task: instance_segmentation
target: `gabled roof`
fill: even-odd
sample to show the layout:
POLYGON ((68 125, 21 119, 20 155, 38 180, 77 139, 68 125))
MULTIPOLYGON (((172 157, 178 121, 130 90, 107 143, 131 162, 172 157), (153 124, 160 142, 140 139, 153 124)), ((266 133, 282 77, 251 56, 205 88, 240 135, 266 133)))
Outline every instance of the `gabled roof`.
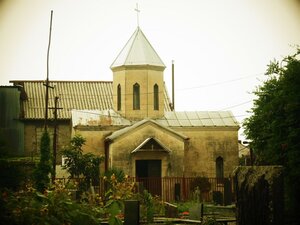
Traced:
POLYGON ((143 65, 148 65, 161 67, 165 68, 165 66, 161 59, 145 36, 141 29, 138 26, 137 28, 133 34, 114 61, 111 66, 111 69, 122 66, 143 65))
POLYGON ((151 123, 156 125, 161 128, 166 130, 167 131, 176 135, 183 139, 188 139, 188 137, 167 127, 164 126, 159 123, 158 124, 155 120, 149 119, 145 119, 143 120, 142 120, 133 124, 132 126, 129 126, 114 132, 105 139, 111 141, 112 141, 121 136, 129 132, 134 130, 139 127, 147 123, 151 123))
POLYGON ((153 137, 148 137, 150 138, 146 138, 139 146, 134 149, 131 153, 142 152, 149 152, 153 151, 160 152, 166 152, 168 153, 172 151, 169 149, 157 139, 153 137))
MULTIPOLYGON (((58 110, 58 119, 71 119, 71 109, 84 110, 98 110, 113 109, 113 85, 112 81, 50 81, 49 85, 54 88, 49 88, 49 107, 54 107, 54 100, 55 96, 59 96, 58 107, 64 108, 58 110)), ((41 80, 14 80, 10 81, 15 86, 22 86, 27 98, 23 103, 24 119, 44 119, 45 109, 45 87, 44 85, 45 81, 41 80)), ((170 102, 169 97, 165 97, 165 111, 170 111, 170 102)), ((49 119, 53 118, 53 109, 49 109, 48 115, 49 119)), ((165 96, 169 96, 168 95, 164 87, 165 96)))

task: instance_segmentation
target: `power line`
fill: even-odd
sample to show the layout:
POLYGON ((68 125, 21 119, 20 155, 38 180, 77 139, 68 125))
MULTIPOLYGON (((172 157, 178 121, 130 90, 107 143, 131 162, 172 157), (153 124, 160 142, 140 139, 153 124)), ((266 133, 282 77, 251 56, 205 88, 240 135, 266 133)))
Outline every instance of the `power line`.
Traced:
POLYGON ((220 111, 221 111, 233 108, 243 105, 244 105, 253 101, 254 100, 248 100, 250 101, 243 102, 235 105, 220 109, 220 111))
POLYGON ((260 73, 258 74, 245 76, 234 79, 224 81, 220 82, 210 83, 212 84, 206 84, 198 86, 186 88, 178 89, 178 91, 182 91, 195 89, 211 87, 212 86, 216 86, 229 83, 234 82, 241 80, 247 79, 252 77, 256 77, 264 75, 264 73, 260 73))
MULTIPOLYGON (((252 99, 244 102, 243 102, 230 106, 216 110, 208 110, 211 111, 222 111, 233 108, 243 105, 244 105, 253 101, 252 99)), ((40 107, 30 107, 29 105, 28 109, 36 110, 43 109, 40 107)), ((65 107, 65 109, 70 111, 71 110, 75 109, 74 107, 72 108, 65 107)), ((84 110, 99 110, 97 109, 101 110, 98 108, 91 109, 91 108, 89 109, 81 109, 84 110)), ((140 104, 140 106, 145 106, 148 104, 140 104)), ((74 98, 69 98, 72 99, 74 98)), ((106 104, 109 105, 111 104, 106 104)), ((66 99, 65 97, 64 99, 66 99)), ((208 111, 207 109, 206 111, 208 111)))

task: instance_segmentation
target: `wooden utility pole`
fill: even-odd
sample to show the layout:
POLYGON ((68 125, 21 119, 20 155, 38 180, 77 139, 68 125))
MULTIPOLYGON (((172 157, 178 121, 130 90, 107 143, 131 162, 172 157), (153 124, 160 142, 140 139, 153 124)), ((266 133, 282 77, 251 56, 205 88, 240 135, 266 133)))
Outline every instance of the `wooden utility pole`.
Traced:
POLYGON ((54 108, 52 107, 49 109, 54 109, 54 112, 53 111, 54 117, 54 126, 53 143, 53 169, 52 178, 52 182, 54 182, 56 177, 56 165, 57 149, 57 118, 58 118, 57 114, 57 110, 60 109, 64 109, 58 107, 58 102, 59 96, 58 98, 56 95, 55 100, 54 108))
POLYGON ((48 43, 47 58, 47 72, 46 83, 44 85, 46 86, 45 103, 45 115, 44 130, 47 131, 48 112, 49 92, 49 62, 49 58, 50 48, 51 40, 52 24, 53 10, 51 10, 50 24, 49 39, 48 43))

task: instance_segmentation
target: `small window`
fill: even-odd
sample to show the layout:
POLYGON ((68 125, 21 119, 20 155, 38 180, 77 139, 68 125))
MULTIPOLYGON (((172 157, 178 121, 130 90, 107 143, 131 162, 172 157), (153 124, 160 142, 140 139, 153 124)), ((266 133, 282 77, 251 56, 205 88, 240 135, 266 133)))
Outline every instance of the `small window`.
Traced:
POLYGON ((154 88, 153 92, 154 94, 154 110, 159 110, 159 88, 157 84, 155 84, 153 90, 154 88))
POLYGON ((140 85, 137 83, 136 82, 133 86, 133 110, 139 110, 140 108, 140 85))
POLYGON ((117 110, 120 111, 121 109, 121 87, 120 83, 117 87, 117 110))
POLYGON ((216 178, 224 178, 224 164, 223 159, 222 157, 218 157, 216 160, 216 178))

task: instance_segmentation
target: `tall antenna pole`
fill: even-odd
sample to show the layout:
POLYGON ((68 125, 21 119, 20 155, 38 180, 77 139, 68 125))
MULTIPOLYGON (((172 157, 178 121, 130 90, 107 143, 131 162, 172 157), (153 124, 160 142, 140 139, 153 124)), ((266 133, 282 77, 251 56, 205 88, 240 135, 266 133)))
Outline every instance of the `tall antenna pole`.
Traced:
POLYGON ((175 109, 175 99, 174 88, 175 90, 174 85, 174 60, 172 60, 172 111, 176 110, 175 109))
POLYGON ((52 24, 53 10, 51 10, 50 24, 49 39, 48 43, 47 58, 47 76, 45 86, 46 86, 45 103, 45 120, 44 129, 46 132, 47 128, 48 112, 48 108, 49 94, 49 58, 50 48, 51 40, 52 24))

